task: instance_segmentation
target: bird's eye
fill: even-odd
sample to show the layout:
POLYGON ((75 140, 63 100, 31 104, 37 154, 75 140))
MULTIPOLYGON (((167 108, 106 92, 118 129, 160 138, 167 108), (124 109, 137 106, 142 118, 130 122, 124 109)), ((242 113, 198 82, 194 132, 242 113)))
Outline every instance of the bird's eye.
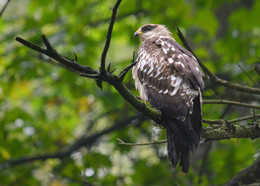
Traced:
POLYGON ((151 29, 151 26, 149 26, 145 29, 148 31, 152 30, 151 29))

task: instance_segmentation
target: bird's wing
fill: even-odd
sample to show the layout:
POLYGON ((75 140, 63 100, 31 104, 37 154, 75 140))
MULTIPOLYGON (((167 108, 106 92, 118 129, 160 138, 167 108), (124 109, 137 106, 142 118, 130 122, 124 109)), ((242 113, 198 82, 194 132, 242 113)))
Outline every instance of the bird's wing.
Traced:
POLYGON ((204 85, 201 72, 197 61, 192 54, 179 45, 173 38, 161 36, 155 38, 147 39, 141 46, 138 53, 137 64, 133 70, 138 78, 140 86, 138 89, 143 89, 147 98, 152 105, 163 110, 168 109, 170 113, 176 113, 176 117, 185 116, 187 112, 192 113, 193 107, 193 100, 198 94, 199 89, 203 89, 204 85))
POLYGON ((200 69, 200 67, 197 60, 192 53, 187 50, 184 48, 172 38, 170 37, 166 37, 162 36, 155 40, 155 42, 159 48, 160 47, 161 47, 164 54, 165 54, 168 61, 169 65, 173 65, 172 69, 175 69, 178 74, 179 75, 186 81, 191 85, 192 89, 197 90, 198 90, 199 87, 201 91, 202 90, 204 89, 204 83, 202 77, 202 73, 200 69))

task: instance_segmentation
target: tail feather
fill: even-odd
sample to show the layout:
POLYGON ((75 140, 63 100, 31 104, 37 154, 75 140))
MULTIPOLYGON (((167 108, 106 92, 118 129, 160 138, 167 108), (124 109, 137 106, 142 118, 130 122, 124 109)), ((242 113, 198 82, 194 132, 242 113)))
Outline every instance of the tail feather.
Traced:
POLYGON ((166 127, 167 133, 167 142, 168 156, 174 168, 177 166, 178 162, 181 167, 183 172, 186 173, 188 172, 190 161, 190 154, 199 143, 199 136, 197 132, 192 125, 190 117, 187 117, 183 122, 182 120, 170 117, 166 117, 168 118, 165 118, 167 129, 166 127))

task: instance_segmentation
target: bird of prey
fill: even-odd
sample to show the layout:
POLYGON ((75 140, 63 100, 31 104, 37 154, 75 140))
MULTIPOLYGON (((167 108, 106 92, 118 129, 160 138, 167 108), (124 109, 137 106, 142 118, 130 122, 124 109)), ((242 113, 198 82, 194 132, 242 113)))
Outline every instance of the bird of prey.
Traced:
POLYGON ((135 80, 135 85, 138 90, 143 101, 149 101, 152 106, 158 109, 162 112, 162 121, 161 125, 166 128, 167 134, 167 145, 168 157, 174 168, 178 165, 178 161, 184 173, 188 173, 191 152, 199 145, 201 131, 202 129, 201 92, 204 88, 204 84, 200 67, 197 60, 192 53, 183 48, 181 45, 176 42, 171 33, 166 26, 157 24, 150 24, 140 27, 134 34, 134 36, 138 36, 142 42, 138 52, 136 63, 132 70, 133 79, 135 80))

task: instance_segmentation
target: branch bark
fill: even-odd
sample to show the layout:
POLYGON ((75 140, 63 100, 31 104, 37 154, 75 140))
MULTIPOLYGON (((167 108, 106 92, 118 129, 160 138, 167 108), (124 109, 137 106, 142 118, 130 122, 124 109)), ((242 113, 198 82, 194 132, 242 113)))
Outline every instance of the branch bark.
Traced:
POLYGON ((240 122, 236 123, 232 124, 232 123, 225 122, 221 125, 212 125, 205 128, 203 128, 202 135, 202 137, 206 139, 207 140, 220 140, 234 138, 250 138, 252 139, 260 137, 260 122, 252 122, 248 124, 238 123, 240 122))

